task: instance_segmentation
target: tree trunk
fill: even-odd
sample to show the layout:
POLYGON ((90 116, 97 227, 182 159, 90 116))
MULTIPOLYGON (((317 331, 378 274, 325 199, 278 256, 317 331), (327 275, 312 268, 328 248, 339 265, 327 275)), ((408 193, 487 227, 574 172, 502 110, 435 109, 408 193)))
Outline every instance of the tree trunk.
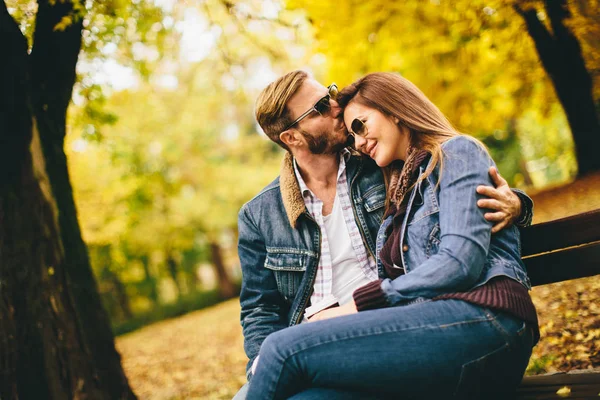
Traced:
POLYGON ((218 286, 219 294, 221 298, 226 299, 231 298, 237 295, 236 290, 227 273, 223 261, 221 253, 221 249, 219 244, 211 240, 210 245, 212 263, 216 272, 218 280, 218 286))
POLYGON ((110 399, 135 398, 122 369, 106 313, 102 307, 85 248, 80 236, 75 209, 73 203, 62 145, 65 131, 66 112, 75 78, 75 66, 80 48, 81 21, 72 24, 65 31, 54 31, 56 24, 71 11, 71 2, 56 2, 53 7, 45 1, 39 1, 33 52, 28 56, 27 43, 2 1, 0 5, 0 53, 4 56, 0 66, 0 162, 2 174, 0 181, 0 361, 0 399, 69 399, 73 398, 110 399))
POLYGON ((158 304, 159 297, 158 293, 157 282, 156 278, 153 277, 150 271, 149 258, 147 255, 143 255, 139 257, 139 259, 143 266, 145 276, 144 280, 146 285, 150 286, 150 291, 149 296, 154 305, 158 304))
POLYGON ((524 185, 529 188, 533 187, 533 180, 530 173, 529 173, 525 159, 521 158, 519 160, 519 168, 523 176, 524 180, 524 185))
POLYGON ((592 77, 586 68, 580 45, 577 39, 564 22, 570 15, 566 0, 544 0, 545 8, 552 27, 551 33, 538 18, 536 8, 523 10, 519 5, 515 5, 515 9, 525 20, 528 32, 535 43, 536 49, 544 68, 552 80, 558 98, 564 108, 573 137, 577 155, 579 176, 595 171, 600 170, 600 159, 597 155, 597 150, 600 146, 600 122, 596 111, 592 93, 592 77))
POLYGON ((175 285, 177 292, 177 298, 181 298, 182 294, 182 290, 178 278, 177 264, 170 251, 168 249, 166 253, 167 257, 166 261, 168 272, 172 279, 175 285))
POLYGON ((88 349, 72 316, 74 312, 63 264, 64 256, 57 220, 57 210, 47 178, 35 119, 32 115, 30 106, 27 43, 2 1, 0 5, 0 53, 4 55, 0 67, 0 159, 2 163, 2 175, 0 179, 0 327, 0 399, 68 399, 88 395, 92 398, 109 399, 100 390, 88 349))
POLYGON ((187 291, 188 294, 195 293, 197 289, 201 282, 197 273, 198 253, 197 249, 190 249, 182 252, 182 260, 181 265, 183 270, 185 274, 187 291))
MULTIPOLYGON (((115 266, 111 254, 111 245, 102 245, 98 246, 94 246, 97 256, 100 271, 99 274, 100 282, 109 284, 110 290, 109 297, 110 295, 111 302, 116 302, 118 310, 117 312, 123 321, 129 320, 133 317, 128 296, 127 295, 125 286, 115 271, 115 266)), ((107 308, 110 310, 114 310, 112 305, 107 308)), ((112 315, 114 319, 115 314, 113 311, 112 315)), ((91 247, 89 251, 93 251, 91 247)))
POLYGON ((133 314, 131 310, 129 299, 128 295, 127 295, 125 286, 119 278, 117 274, 109 270, 110 278, 113 287, 115 292, 120 309, 125 320, 129 320, 133 318, 133 314))

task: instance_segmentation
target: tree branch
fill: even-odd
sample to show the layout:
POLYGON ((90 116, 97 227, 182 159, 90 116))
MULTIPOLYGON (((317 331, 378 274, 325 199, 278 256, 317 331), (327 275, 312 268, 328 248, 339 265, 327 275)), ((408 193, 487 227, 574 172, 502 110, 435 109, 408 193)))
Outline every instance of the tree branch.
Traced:
POLYGON ((553 51, 554 45, 554 39, 548 30, 538 18, 536 9, 532 8, 525 10, 517 3, 512 6, 518 14, 522 16, 526 24, 528 32, 533 40, 539 55, 539 57, 544 67, 548 73, 553 74, 555 67, 555 63, 547 61, 553 60, 555 56, 553 51))
MULTIPOLYGON (((553 30, 555 42, 558 42, 562 51, 561 57, 567 57, 572 60, 581 60, 581 65, 578 65, 579 68, 583 68, 585 71, 585 63, 583 60, 581 47, 579 42, 574 34, 565 24, 565 19, 571 18, 571 13, 565 0, 545 0, 545 8, 550 19, 553 30)), ((582 75, 580 78, 584 78, 582 75)), ((591 84, 591 78, 589 84, 591 84)))
POLYGON ((557 38, 570 35, 563 22, 566 18, 570 17, 570 13, 565 0, 546 0, 544 3, 545 10, 550 20, 553 32, 553 36, 557 38))
MULTIPOLYGON (((227 35, 223 34, 223 43, 222 45, 221 40, 217 40, 217 47, 221 54, 223 60, 230 68, 233 64, 233 63, 228 46, 226 36, 227 35)), ((207 2, 204 2, 204 8, 207 16, 209 20, 212 25, 217 25, 216 21, 213 19, 212 14, 208 5, 207 2)))
POLYGON ((74 2, 69 0, 52 2, 48 0, 38 0, 38 12, 36 18, 36 27, 34 35, 34 42, 31 55, 32 73, 32 93, 35 110, 37 115, 47 114, 53 116, 50 120, 55 122, 48 133, 59 136, 61 140, 65 130, 66 111, 71 98, 73 88, 76 78, 76 65, 81 47, 81 40, 82 18, 73 18, 74 12, 74 2), (64 17, 72 18, 71 23, 64 24, 64 17), (59 22, 65 29, 56 29, 59 22))
POLYGON ((29 144, 31 140, 31 114, 23 111, 29 109, 28 84, 27 41, 21 32, 17 23, 8 12, 5 2, 0 0, 0 52, 3 60, 0 64, 0 171, 4 171, 1 175, 9 179, 19 179, 21 164, 25 158, 23 154, 28 151, 29 144))
POLYGON ((261 42, 253 35, 249 33, 244 25, 236 13, 235 7, 232 3, 227 0, 221 0, 222 5, 225 7, 228 13, 232 18, 237 27, 239 32, 256 47, 261 50, 268 54, 273 58, 278 58, 283 57, 281 53, 275 49, 261 42))

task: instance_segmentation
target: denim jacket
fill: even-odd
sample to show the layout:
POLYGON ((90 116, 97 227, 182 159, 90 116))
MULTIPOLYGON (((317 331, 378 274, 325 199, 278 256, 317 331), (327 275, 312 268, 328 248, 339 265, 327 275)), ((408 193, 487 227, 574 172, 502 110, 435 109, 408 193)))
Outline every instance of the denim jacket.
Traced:
MULTIPOLYGON (((238 248, 243 277, 240 299, 241 309, 241 322, 243 330, 245 351, 250 360, 247 367, 247 372, 258 353, 263 340, 271 333, 300 322, 313 289, 320 253, 321 233, 317 224, 307 212, 293 169, 292 158, 288 153, 284 160, 280 176, 240 209, 238 220, 239 239, 238 248)), ((360 232, 369 252, 374 256, 376 236, 382 220, 385 201, 385 187, 381 171, 371 159, 352 154, 346 165, 346 172, 353 209, 360 232)), ((384 276, 381 269, 379 275, 384 276)))
MULTIPOLYGON (((426 179, 419 182, 411 192, 402 227, 400 242, 404 274, 394 280, 384 279, 381 286, 386 296, 387 303, 391 306, 416 302, 446 293, 470 290, 484 284, 496 276, 506 276, 519 282, 529 289, 531 285, 520 257, 520 236, 518 228, 514 225, 495 234, 491 234, 492 223, 484 218, 485 210, 480 209, 476 203, 482 196, 476 193, 477 185, 492 185, 487 169, 495 164, 486 151, 472 139, 462 135, 446 141, 442 146, 443 154, 443 165, 441 173, 438 165, 426 179)), ((377 243, 377 254, 385 241, 386 228, 391 221, 391 217, 385 220, 378 234, 377 243)), ((427 169, 427 165, 420 165, 420 175, 427 169)), ((378 268, 382 267, 378 257, 378 268)))

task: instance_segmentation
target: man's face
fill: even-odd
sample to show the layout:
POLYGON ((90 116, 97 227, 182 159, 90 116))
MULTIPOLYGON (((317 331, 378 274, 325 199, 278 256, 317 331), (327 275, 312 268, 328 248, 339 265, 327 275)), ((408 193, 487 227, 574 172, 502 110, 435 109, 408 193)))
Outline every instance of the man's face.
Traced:
MULTIPOLYGON (((304 138, 312 154, 333 154, 338 152, 345 147, 348 139, 348 134, 344 123, 339 117, 341 113, 341 109, 335 100, 330 99, 330 103, 331 107, 330 111, 322 115, 314 111, 290 128, 298 131, 304 138)), ((290 99, 287 104, 289 110, 291 115, 292 121, 296 119, 314 106, 316 102, 328 93, 328 89, 313 79, 307 79, 290 99)))

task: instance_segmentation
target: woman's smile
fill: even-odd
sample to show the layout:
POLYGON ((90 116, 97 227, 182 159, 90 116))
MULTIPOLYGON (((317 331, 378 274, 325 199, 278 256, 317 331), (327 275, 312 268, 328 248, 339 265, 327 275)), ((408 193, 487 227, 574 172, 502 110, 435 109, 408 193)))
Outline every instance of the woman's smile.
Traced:
POLYGON ((372 141, 371 143, 366 146, 365 147, 364 152, 370 156, 368 157, 374 158, 377 145, 377 143, 376 141, 372 141))

